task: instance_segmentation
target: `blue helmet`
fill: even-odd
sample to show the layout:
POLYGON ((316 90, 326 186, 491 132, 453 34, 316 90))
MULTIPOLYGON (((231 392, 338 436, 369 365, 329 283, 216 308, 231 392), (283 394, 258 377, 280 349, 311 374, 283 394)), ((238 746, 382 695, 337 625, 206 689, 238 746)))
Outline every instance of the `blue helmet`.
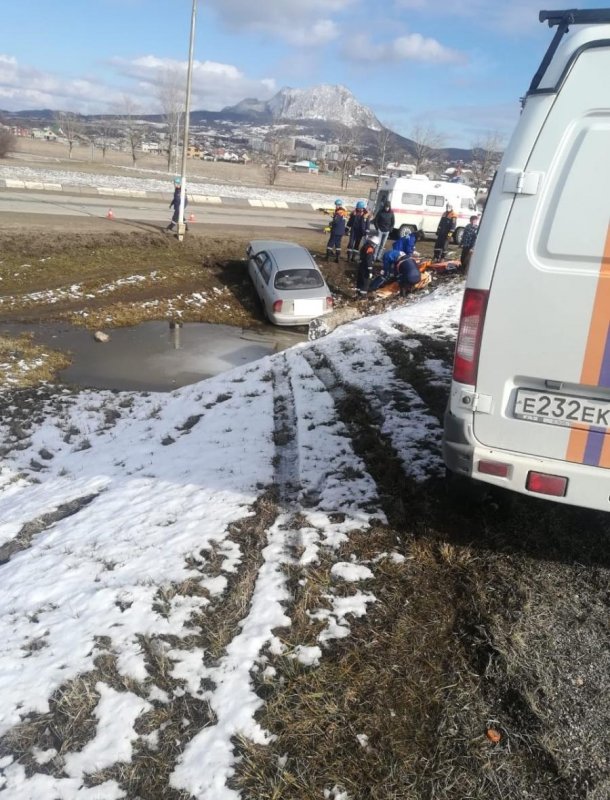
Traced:
POLYGON ((365 209, 366 207, 366 202, 363 200, 359 200, 356 204, 356 209, 365 209))
POLYGON ((334 204, 336 205, 334 206, 342 206, 343 204, 343 203, 342 199, 336 199, 334 204))

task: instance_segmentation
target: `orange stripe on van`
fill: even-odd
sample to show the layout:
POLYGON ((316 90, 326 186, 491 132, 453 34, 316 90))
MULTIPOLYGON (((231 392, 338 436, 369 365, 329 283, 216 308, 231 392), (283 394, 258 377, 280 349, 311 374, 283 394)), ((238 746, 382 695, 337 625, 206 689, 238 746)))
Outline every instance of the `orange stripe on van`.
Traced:
POLYGON ((606 435, 604 438, 604 442, 599 462, 599 466, 606 468, 610 468, 610 435, 606 435))
POLYGON ((573 428, 570 434, 568 446, 566 454, 566 460, 571 462, 580 463, 584 462, 585 453, 588 435, 588 430, 578 428, 573 428))
POLYGON ((581 383, 594 386, 598 385, 605 349, 610 321, 610 225, 609 227, 601 266, 588 339, 581 378, 581 383))
MULTIPOLYGON (((598 386, 602 370, 610 325, 610 226, 609 226, 600 268, 598 281, 580 381, 584 385, 598 386)), ((578 463, 584 463, 587 443, 590 428, 584 429, 572 429, 569 440, 566 455, 566 460, 578 463)), ((610 436, 606 436, 602 449, 599 466, 610 467, 610 436)))

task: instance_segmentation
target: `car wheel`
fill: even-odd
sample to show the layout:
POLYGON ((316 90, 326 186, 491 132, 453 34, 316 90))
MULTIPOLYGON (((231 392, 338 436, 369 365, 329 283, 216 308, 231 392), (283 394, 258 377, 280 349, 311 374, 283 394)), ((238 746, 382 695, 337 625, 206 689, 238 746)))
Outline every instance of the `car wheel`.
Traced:
POLYGON ((453 238, 452 236, 453 243, 454 243, 459 246, 461 244, 463 236, 464 229, 462 228, 457 228, 453 233, 453 238))

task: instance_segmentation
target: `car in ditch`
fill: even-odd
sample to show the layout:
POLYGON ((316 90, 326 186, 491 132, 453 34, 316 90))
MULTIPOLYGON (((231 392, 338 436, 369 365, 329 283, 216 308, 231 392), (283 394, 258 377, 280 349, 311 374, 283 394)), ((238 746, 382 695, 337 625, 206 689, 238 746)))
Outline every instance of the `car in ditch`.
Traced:
POLYGON ((303 247, 295 243, 285 241, 263 240, 253 240, 248 244, 246 252, 249 276, 262 305, 264 316, 273 324, 283 326, 307 325, 313 320, 333 310, 333 298, 324 278, 312 255, 303 247))

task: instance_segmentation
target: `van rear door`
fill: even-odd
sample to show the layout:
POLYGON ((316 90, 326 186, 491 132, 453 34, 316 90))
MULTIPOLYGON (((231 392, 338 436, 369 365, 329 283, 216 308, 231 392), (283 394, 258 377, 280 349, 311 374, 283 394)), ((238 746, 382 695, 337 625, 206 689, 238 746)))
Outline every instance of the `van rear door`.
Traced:
POLYGON ((504 233, 497 231, 500 245, 492 277, 482 341, 476 389, 477 397, 473 431, 476 439, 485 446, 538 456, 610 467, 610 157, 610 116, 606 78, 610 73, 610 47, 607 40, 589 43, 577 52, 529 154, 520 165, 505 164, 498 176, 498 191, 514 194, 504 233))

